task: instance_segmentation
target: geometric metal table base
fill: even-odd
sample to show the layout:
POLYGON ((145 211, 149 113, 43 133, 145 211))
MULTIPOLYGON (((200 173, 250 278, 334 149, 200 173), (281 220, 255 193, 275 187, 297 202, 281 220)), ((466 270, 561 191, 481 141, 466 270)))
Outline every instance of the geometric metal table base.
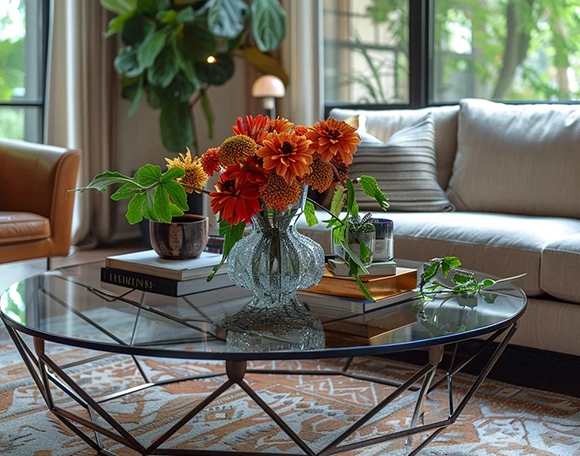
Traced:
MULTIPOLYGON (((197 449, 166 449, 161 446, 174 435, 189 421, 232 386, 237 385, 292 439, 305 455, 331 455, 385 442, 399 438, 406 438, 407 449, 409 456, 415 455, 456 420, 503 352, 516 330, 516 323, 492 334, 478 351, 460 365, 454 366, 453 359, 449 371, 434 382, 437 367, 443 357, 443 346, 429 347, 429 362, 399 385, 382 379, 348 372, 350 359, 341 370, 315 370, 247 369, 247 361, 225 361, 225 372, 200 375, 190 377, 150 382, 136 357, 131 356, 145 382, 141 385, 127 389, 96 400, 90 397, 64 370, 67 366, 59 366, 46 354, 44 340, 34 337, 34 353, 14 328, 7 323, 6 327, 51 412, 70 429, 101 455, 116 456, 103 446, 102 435, 110 438, 143 455, 205 455, 244 454, 256 456, 256 453, 246 453, 197 449), (315 451, 297 434, 282 419, 251 387, 244 379, 246 373, 265 375, 318 375, 331 376, 338 375, 393 386, 395 389, 323 449, 315 451), (101 406, 105 402, 152 387, 172 383, 215 377, 225 376, 225 382, 198 404, 167 431, 153 441, 149 446, 145 447, 107 411, 101 406), (361 441, 344 443, 349 437, 407 390, 419 390, 409 428, 395 432, 387 433, 361 441), (453 397, 453 376, 459 372, 472 360, 483 355, 495 340, 501 340, 488 358, 480 374, 476 377, 463 398, 455 405, 453 397), (447 418, 426 424, 419 424, 424 401, 429 392, 442 385, 446 386, 449 398, 447 418), (90 421, 55 405, 52 395, 51 384, 60 389, 88 411, 90 421), (431 432, 430 436, 414 447, 412 437, 415 433, 431 432), (94 431, 93 439, 76 426, 83 426, 94 431), (109 424, 109 429, 97 423, 97 416, 109 424), (421 381, 420 389, 414 385, 421 381)), ((260 453, 260 455, 280 455, 288 453, 270 453, 260 453)))

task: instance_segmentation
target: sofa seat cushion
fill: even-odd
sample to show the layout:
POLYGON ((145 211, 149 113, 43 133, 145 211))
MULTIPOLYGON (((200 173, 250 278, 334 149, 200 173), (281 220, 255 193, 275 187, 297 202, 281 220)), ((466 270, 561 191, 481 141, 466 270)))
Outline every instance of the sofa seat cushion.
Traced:
POLYGON ((0 211, 0 245, 8 245, 23 242, 27 242, 45 239, 49 238, 51 234, 50 227, 50 223, 48 219, 42 216, 36 214, 25 212, 4 212, 0 211))
POLYGON ((552 242, 546 246, 542 254, 541 273, 541 284, 542 290, 554 297, 573 303, 580 303, 580 282, 579 278, 580 268, 580 232, 557 240, 552 242))
POLYGON ((580 220, 560 218, 484 213, 453 212, 449 213, 389 213, 383 214, 394 221, 395 243, 395 257, 425 261, 431 258, 452 255, 457 256, 466 268, 470 268, 499 277, 507 277, 527 273, 525 277, 515 281, 530 296, 536 296, 545 292, 541 285, 541 273, 542 251, 553 242, 569 235, 580 232, 580 220))

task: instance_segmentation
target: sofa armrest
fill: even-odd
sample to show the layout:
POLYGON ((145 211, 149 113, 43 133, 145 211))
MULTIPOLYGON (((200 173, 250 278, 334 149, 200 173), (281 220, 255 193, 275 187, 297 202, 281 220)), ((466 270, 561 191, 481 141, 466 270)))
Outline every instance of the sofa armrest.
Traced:
POLYGON ((51 256, 67 255, 70 245, 71 227, 74 198, 74 194, 67 191, 76 187, 80 160, 80 151, 22 141, 0 139, 0 180, 2 187, 0 194, 0 210, 5 211, 30 212, 43 216, 50 220, 52 245, 51 256))

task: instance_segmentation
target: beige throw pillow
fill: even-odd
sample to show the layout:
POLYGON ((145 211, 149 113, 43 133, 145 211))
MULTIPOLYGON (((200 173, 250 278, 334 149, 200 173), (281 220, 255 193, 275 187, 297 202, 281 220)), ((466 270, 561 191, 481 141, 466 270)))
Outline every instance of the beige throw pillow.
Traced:
MULTIPOLYGON (((438 185, 434 141, 434 121, 430 113, 411 125, 397 132, 385 143, 367 133, 359 132, 361 141, 349 172, 349 177, 354 178, 364 174, 374 176, 382 190, 388 198, 391 211, 451 211, 453 207, 442 188, 438 185)), ((361 190, 357 189, 357 201, 361 210, 368 211, 380 210, 378 204, 361 190)))
POLYGON ((458 210, 569 217, 580 218, 580 112, 580 107, 572 105, 510 105, 474 99, 461 100, 458 123, 458 148, 448 189, 448 196, 458 210))

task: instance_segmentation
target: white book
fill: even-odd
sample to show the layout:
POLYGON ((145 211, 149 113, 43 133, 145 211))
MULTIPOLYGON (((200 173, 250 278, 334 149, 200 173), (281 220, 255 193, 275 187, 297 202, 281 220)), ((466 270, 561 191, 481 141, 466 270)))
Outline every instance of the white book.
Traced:
MULTIPOLYGON (((139 252, 110 256, 106 258, 106 267, 113 268, 145 274, 153 276, 177 280, 188 280, 203 277, 208 275, 213 271, 213 267, 221 262, 223 256, 217 253, 203 252, 198 258, 186 260, 168 260, 160 258, 153 249, 139 252)), ((227 265, 223 265, 217 273, 224 273, 227 269, 227 265)))
POLYGON ((306 305, 310 305, 319 306, 337 309, 353 313, 363 314, 371 311, 389 306, 398 304, 402 302, 416 298, 419 294, 418 290, 411 290, 407 291, 403 291, 375 301, 363 300, 359 300, 351 298, 311 292, 305 291, 297 291, 299 301, 306 305))

